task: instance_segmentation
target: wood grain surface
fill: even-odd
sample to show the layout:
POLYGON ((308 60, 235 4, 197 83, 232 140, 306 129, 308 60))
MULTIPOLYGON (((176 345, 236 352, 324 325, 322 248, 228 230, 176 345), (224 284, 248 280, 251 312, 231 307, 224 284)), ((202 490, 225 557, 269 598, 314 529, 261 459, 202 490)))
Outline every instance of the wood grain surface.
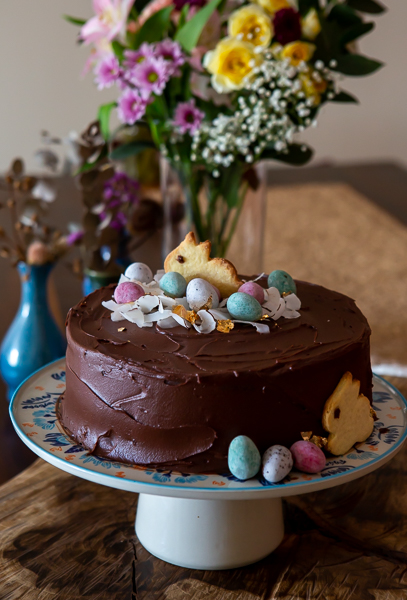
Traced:
MULTIPOLYGON (((134 533, 134 523, 137 495, 100 486, 64 473, 40 460, 0 488, 0 600, 104 599, 142 600, 405 600, 407 596, 407 446, 390 463, 362 479, 328 490, 288 499, 285 503, 286 534, 280 547, 267 558, 249 567, 227 571, 196 571, 172 566, 150 555, 139 543, 134 533)), ((407 393, 407 381, 392 379, 402 392, 407 393)))

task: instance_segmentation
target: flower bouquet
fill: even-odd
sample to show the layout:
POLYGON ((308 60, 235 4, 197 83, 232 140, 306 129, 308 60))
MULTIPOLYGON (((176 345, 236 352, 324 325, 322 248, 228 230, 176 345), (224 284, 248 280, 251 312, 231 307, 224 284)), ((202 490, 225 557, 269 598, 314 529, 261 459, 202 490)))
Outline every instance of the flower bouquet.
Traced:
POLYGON ((355 52, 355 40, 373 29, 374 24, 365 20, 365 14, 381 13, 385 8, 375 0, 175 0, 93 0, 95 15, 87 21, 65 17, 81 27, 79 35, 80 41, 93 48, 87 66, 92 67, 98 89, 117 86, 118 101, 101 106, 98 115, 103 135, 110 146, 110 158, 121 159, 155 145, 178 174, 185 192, 189 220, 200 241, 210 239, 214 256, 225 256, 236 227, 247 192, 258 184, 252 167, 262 160, 271 159, 294 165, 303 165, 312 157, 312 149, 296 140, 299 133, 315 124, 320 108, 327 102, 358 102, 355 98, 339 88, 339 79, 344 75, 367 75, 377 70, 382 64, 355 52), (151 140, 133 141, 114 147, 113 142, 118 133, 109 131, 110 113, 115 108, 123 128, 146 127, 151 135, 151 140))

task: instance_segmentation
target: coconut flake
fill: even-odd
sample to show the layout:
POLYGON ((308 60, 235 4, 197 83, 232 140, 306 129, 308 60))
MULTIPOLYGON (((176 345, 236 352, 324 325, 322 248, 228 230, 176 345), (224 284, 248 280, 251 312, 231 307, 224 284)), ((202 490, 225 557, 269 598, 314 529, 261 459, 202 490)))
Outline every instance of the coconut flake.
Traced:
POLYGON ((167 329, 175 327, 179 325, 179 323, 174 319, 172 315, 164 319, 159 319, 161 320, 157 321, 157 326, 161 327, 163 329, 167 329))
POLYGON ((217 320, 230 320, 231 316, 227 310, 228 309, 209 309, 208 312, 217 320))
POLYGON ((155 322, 169 317, 172 315, 172 311, 166 310, 162 312, 164 313, 156 312, 148 314, 145 314, 144 318, 144 322, 149 323, 155 322))
POLYGON ((238 320, 232 320, 233 323, 240 323, 254 326, 256 328, 257 332, 262 334, 271 332, 267 324, 261 323, 248 321, 238 320))
POLYGON ((301 307, 301 302, 299 298, 294 294, 290 294, 284 298, 285 300, 286 308, 291 311, 298 311, 301 307))
POLYGON ((199 310, 197 313, 201 320, 201 324, 194 323, 193 325, 196 330, 200 333, 204 333, 204 334, 212 332, 216 327, 216 321, 214 317, 206 310, 199 310))
POLYGON ((159 269, 154 276, 154 280, 156 283, 160 283, 159 282, 164 275, 165 274, 165 270, 163 269, 159 269))
POLYGON ((278 320, 283 314, 285 310, 285 302, 284 298, 280 298, 279 305, 274 315, 271 315, 272 319, 274 320, 278 320))
POLYGON ((146 295, 139 298, 136 303, 138 308, 139 308, 143 311, 142 312, 146 314, 151 312, 154 308, 158 307, 160 302, 159 297, 150 295, 146 295))
POLYGON ((301 315, 298 311, 285 310, 283 314, 283 317, 287 319, 292 319, 300 317, 301 315))
POLYGON ((140 309, 136 308, 134 308, 134 309, 124 313, 122 313, 125 319, 135 324, 139 327, 143 327, 145 318, 143 313, 140 309))
POLYGON ((172 313, 171 315, 174 320, 180 325, 188 329, 191 327, 191 323, 187 321, 175 313, 172 313))

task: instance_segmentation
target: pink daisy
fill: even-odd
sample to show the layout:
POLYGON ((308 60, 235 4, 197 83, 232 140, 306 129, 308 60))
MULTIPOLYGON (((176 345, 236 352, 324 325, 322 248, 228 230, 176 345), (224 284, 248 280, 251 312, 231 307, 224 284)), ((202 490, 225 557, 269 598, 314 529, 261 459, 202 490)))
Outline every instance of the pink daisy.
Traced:
POLYGON ((147 97, 136 90, 128 88, 122 94, 118 101, 118 116, 121 122, 132 125, 143 117, 148 101, 147 97))
POLYGON ((185 57, 182 51, 180 46, 177 42, 170 39, 166 39, 156 44, 156 55, 162 58, 166 61, 168 73, 170 76, 179 73, 178 68, 183 65, 185 61, 185 57))
POLYGON ((158 58, 148 57, 132 70, 131 79, 131 83, 143 90, 160 95, 163 91, 169 78, 166 63, 163 58, 159 57, 158 58))
POLYGON ((102 58, 96 66, 94 70, 96 83, 99 90, 111 87, 122 75, 122 71, 118 59, 113 54, 106 57, 102 58))
POLYGON ((179 103, 175 111, 173 125, 175 126, 179 133, 184 134, 188 132, 192 135, 198 130, 205 116, 205 113, 198 109, 195 104, 195 99, 189 100, 191 101, 179 103))
POLYGON ((155 57, 154 46, 145 42, 141 44, 138 50, 125 50, 124 53, 125 60, 123 61, 123 65, 128 68, 132 68, 143 62, 147 57, 155 57))

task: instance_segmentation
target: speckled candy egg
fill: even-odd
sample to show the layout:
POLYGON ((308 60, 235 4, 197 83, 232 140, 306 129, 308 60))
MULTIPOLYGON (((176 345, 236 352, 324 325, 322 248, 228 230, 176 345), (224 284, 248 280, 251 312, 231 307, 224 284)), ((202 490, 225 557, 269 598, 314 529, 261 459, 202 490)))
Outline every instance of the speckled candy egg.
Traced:
POLYGON ((187 287, 187 283, 184 277, 180 273, 174 272, 168 272, 163 275, 159 282, 159 286, 167 296, 174 298, 180 298, 184 296, 187 287))
POLYGON ((227 303, 227 309, 233 319, 247 321, 256 321, 260 319, 262 315, 262 309, 260 303, 251 295, 241 292, 236 292, 229 297, 227 303))
POLYGON ((262 287, 255 282, 249 281, 240 286, 238 292, 239 292, 248 294, 255 298, 260 304, 263 304, 265 300, 264 295, 264 291, 262 287))
POLYGON ((146 284, 151 282, 153 279, 153 274, 150 268, 146 264, 139 262, 135 262, 130 265, 126 268, 125 275, 128 279, 136 280, 146 284))
POLYGON ((118 285, 115 290, 114 295, 114 299, 118 304, 122 304, 130 302, 134 302, 140 298, 140 297, 145 295, 143 288, 139 284, 132 282, 123 282, 118 285))
POLYGON ((297 290, 296 285, 292 277, 286 272, 282 270, 275 270, 269 274, 268 279, 268 287, 274 287, 278 289, 281 294, 285 293, 286 294, 294 293, 295 295, 297 290))
POLYGON ((186 291, 186 295, 187 301, 191 309, 197 311, 210 302, 211 302, 211 308, 217 308, 219 305, 219 292, 214 286, 204 279, 198 278, 193 278, 188 284, 186 291))
POLYGON ((229 469, 234 476, 241 480, 249 479, 257 474, 260 468, 261 462, 261 456, 256 446, 252 440, 246 436, 241 435, 234 438, 230 444, 228 454, 228 465, 229 469))
POLYGON ((274 445, 267 449, 264 454, 262 460, 262 473, 264 478, 271 483, 276 483, 284 479, 292 469, 293 465, 293 457, 289 449, 280 445, 274 445))
POLYGON ((301 440, 296 442, 291 446, 290 450, 293 456, 294 462, 294 467, 300 471, 307 473, 314 474, 319 472, 326 466, 326 458, 322 450, 310 441, 301 440))

